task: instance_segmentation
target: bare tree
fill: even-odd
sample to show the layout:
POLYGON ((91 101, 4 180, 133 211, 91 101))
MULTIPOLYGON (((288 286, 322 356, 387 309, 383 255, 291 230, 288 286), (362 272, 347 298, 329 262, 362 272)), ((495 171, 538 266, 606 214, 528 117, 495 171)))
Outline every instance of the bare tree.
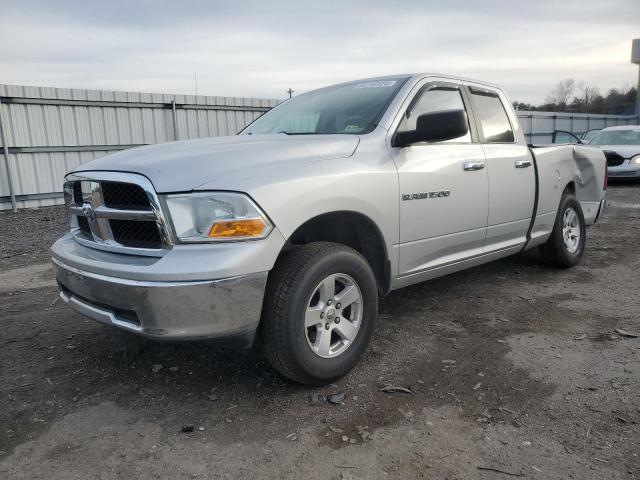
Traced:
POLYGON ((574 86, 576 93, 572 98, 566 92, 566 84, 562 88, 566 102, 565 107, 558 105, 556 95, 558 88, 554 89, 553 95, 548 97, 545 104, 541 105, 532 105, 517 101, 513 103, 515 110, 567 111, 582 113, 619 114, 634 112, 636 103, 636 88, 627 86, 620 89, 612 88, 603 96, 597 87, 589 86, 582 82, 577 82, 574 86))
POLYGON ((546 100, 547 103, 557 105, 559 110, 565 110, 574 93, 576 87, 576 83, 574 79, 570 78, 559 81, 550 93, 546 100))
POLYGON ((584 111, 589 111, 597 98, 601 97, 598 87, 590 86, 582 82, 581 81, 577 88, 581 91, 580 100, 581 105, 582 103, 584 111))

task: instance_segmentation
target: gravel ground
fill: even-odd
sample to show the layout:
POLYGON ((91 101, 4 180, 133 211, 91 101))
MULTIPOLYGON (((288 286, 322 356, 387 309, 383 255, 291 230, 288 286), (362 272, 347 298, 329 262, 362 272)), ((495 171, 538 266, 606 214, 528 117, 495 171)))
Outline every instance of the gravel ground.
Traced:
POLYGON ((640 333, 640 258, 637 247, 640 236, 640 185, 613 185, 607 194, 612 204, 603 219, 588 231, 587 254, 582 264, 570 270, 553 270, 541 264, 535 254, 525 254, 394 292, 381 301, 379 319, 371 346, 360 365, 340 382, 327 388, 309 389, 288 383, 271 370, 260 356, 250 351, 227 351, 206 344, 146 342, 86 320, 56 301, 56 291, 46 259, 48 245, 64 228, 64 214, 56 207, 0 216, 1 251, 0 258, 0 478, 32 479, 271 478, 364 478, 505 479, 515 475, 536 479, 567 479, 640 478, 640 339, 621 335, 617 330, 640 333), (414 393, 383 393, 380 388, 391 383, 414 393), (345 392, 343 404, 326 403, 325 396, 345 392))
POLYGON ((49 257, 49 247, 56 239, 60 237, 67 227, 67 218, 64 208, 60 206, 55 206, 36 209, 23 209, 15 213, 11 211, 0 211, 0 267, 5 269, 18 267, 37 262, 46 262, 49 257))

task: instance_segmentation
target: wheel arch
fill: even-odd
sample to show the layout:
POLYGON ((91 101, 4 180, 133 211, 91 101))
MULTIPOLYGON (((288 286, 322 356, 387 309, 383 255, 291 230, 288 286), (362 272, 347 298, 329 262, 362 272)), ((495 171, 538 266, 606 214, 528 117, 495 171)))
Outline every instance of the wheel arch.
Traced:
MULTIPOLYGON (((562 201, 563 197, 567 194, 572 194, 570 195, 576 196, 576 185, 575 180, 572 179, 567 182, 562 191, 557 198, 556 211, 555 210, 554 221, 559 213, 558 210, 562 201)), ((551 234, 551 231, 548 233, 551 234)))
POLYGON ((384 237, 380 229, 372 219, 363 213, 349 210, 341 210, 322 213, 308 219, 298 226, 288 238, 280 253, 278 259, 297 246, 320 241, 339 243, 350 247, 357 251, 367 260, 373 271, 377 281, 379 294, 384 295, 389 292, 391 284, 391 266, 389 254, 384 237))
POLYGON ((566 185, 563 191, 563 195, 566 193, 570 193, 575 196, 576 194, 576 185, 574 180, 570 180, 566 185))

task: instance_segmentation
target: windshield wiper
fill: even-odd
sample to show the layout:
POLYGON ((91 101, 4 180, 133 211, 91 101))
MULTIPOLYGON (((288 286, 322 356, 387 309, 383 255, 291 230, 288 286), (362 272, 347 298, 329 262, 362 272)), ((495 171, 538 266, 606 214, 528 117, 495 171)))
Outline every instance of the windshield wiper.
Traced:
POLYGON ((318 135, 318 133, 314 132, 295 132, 279 131, 278 134, 284 134, 292 136, 293 135, 318 135))

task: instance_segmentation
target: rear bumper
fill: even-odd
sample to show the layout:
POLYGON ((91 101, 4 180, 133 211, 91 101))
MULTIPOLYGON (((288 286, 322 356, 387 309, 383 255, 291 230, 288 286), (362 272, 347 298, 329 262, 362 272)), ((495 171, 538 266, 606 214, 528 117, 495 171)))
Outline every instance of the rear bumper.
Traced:
POLYGON ((600 202, 599 206, 595 219, 594 218, 594 223, 598 222, 597 221, 604 212, 606 208, 606 198, 603 198, 600 202))
POLYGON ((585 223, 587 225, 591 225, 595 223, 602 212, 604 208, 606 202, 604 197, 599 201, 579 201, 583 212, 585 223))
POLYGON ((224 337, 240 337, 250 344, 258 326, 267 276, 267 272, 251 274, 209 281, 155 282, 129 280, 87 272, 69 266, 53 257, 53 267, 60 291, 60 298, 68 305, 80 313, 99 322, 150 338, 173 340, 213 339, 224 337))

